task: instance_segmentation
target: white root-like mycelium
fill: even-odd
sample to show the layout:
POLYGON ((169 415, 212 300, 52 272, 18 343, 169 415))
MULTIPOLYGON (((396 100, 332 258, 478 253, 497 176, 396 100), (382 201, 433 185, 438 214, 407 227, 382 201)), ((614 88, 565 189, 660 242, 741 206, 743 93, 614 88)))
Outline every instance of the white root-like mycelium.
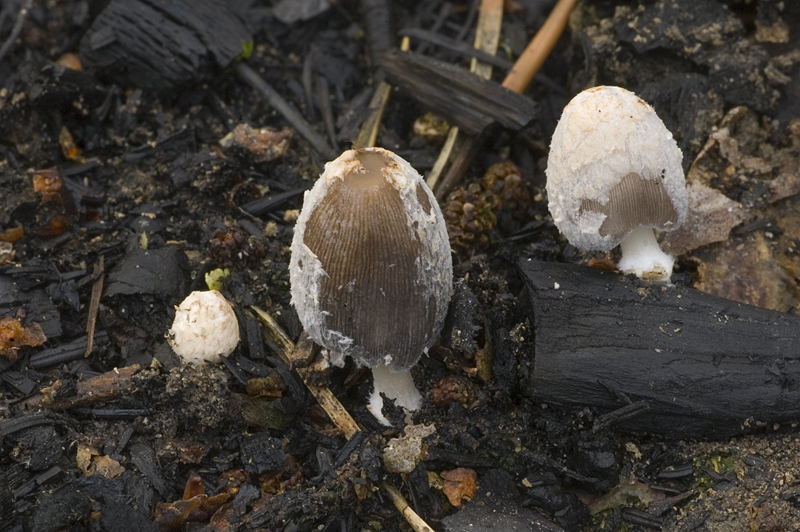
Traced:
POLYGON ((215 290, 192 292, 176 309, 174 322, 167 334, 168 343, 184 362, 199 364, 220 362, 220 356, 228 356, 235 350, 240 338, 238 322, 232 306, 221 293, 215 290))
POLYGON ((375 388, 370 401, 370 411, 383 421, 381 392, 410 411, 419 408, 421 399, 409 371, 440 333, 452 293, 452 259, 446 226, 438 204, 422 178, 407 162, 390 151, 379 148, 361 148, 347 151, 328 164, 313 189, 306 193, 301 214, 295 228, 290 266, 292 302, 309 337, 330 352, 332 363, 342 365, 344 356, 352 356, 358 364, 373 368, 375 388))
POLYGON ((649 105, 633 93, 619 87, 599 86, 580 92, 565 108, 552 138, 546 171, 549 208, 555 223, 571 244, 581 249, 608 251, 620 244, 622 253, 618 268, 626 273, 633 273, 642 278, 657 280, 669 280, 675 259, 661 251, 653 230, 669 231, 677 228, 684 220, 688 205, 688 197, 682 165, 682 154, 670 132, 649 105))

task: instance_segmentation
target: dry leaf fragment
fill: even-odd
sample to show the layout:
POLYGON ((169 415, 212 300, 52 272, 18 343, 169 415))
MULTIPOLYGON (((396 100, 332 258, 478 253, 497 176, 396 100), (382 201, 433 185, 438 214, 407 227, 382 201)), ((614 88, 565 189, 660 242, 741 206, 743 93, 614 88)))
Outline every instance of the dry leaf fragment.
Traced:
POLYGON ((123 473, 126 469, 121 466, 119 462, 106 455, 100 456, 98 451, 94 448, 86 444, 80 443, 77 448, 76 459, 77 465, 84 473, 84 475, 89 476, 95 474, 100 474, 107 478, 113 478, 123 473))
POLYGON ((730 230, 748 218, 751 214, 741 204, 728 198, 722 193, 697 181, 688 183, 689 202, 686 218, 681 227, 670 233, 665 233, 662 245, 667 252, 677 256, 711 243, 725 241, 728 237, 730 230))
POLYGON ((220 145, 224 148, 235 146, 245 148, 254 154, 254 161, 259 162, 267 162, 283 156, 288 149, 292 134, 291 130, 286 129, 281 131, 268 127, 262 128, 254 128, 247 124, 239 124, 233 131, 220 140, 220 145))
POLYGON ((460 506, 462 499, 471 500, 475 495, 477 491, 477 474, 474 470, 465 468, 459 468, 449 471, 444 471, 440 474, 445 481, 442 490, 454 506, 460 506))
POLYGON ((405 427, 405 437, 391 439, 383 452, 384 466, 388 472, 399 473, 410 473, 416 466, 427 454, 427 447, 421 439, 435 432, 435 425, 411 425, 405 427))

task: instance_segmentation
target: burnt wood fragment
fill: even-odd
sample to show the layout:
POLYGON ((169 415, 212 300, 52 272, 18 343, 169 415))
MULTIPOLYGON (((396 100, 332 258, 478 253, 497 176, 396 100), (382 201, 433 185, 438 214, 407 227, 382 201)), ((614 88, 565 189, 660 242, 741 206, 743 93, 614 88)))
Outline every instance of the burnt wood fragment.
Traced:
POLYGON ((125 86, 132 86, 148 90, 165 91, 184 85, 193 80, 206 79, 227 66, 244 53, 248 42, 252 42, 252 36, 243 20, 224 3, 213 0, 112 0, 94 21, 80 43, 80 56, 84 67, 95 70, 101 78, 125 86))
POLYGON ((382 65, 386 71, 388 81, 416 100, 425 108, 433 112, 472 135, 477 134, 493 123, 498 123, 507 129, 518 130, 526 126, 537 116, 538 108, 536 103, 523 95, 513 92, 490 80, 486 80, 460 67, 411 52, 402 52, 395 49, 383 54, 382 65))
MULTIPOLYGON (((84 358, 87 346, 88 336, 85 335, 73 341, 56 347, 43 350, 31 356, 28 366, 31 369, 39 369, 84 358)), ((109 338, 106 331, 102 331, 95 334, 93 338, 93 346, 103 346, 109 343, 109 338)))
POLYGON ((32 322, 38 323, 46 337, 51 340, 60 337, 62 333, 62 326, 58 309, 44 290, 26 288, 31 285, 24 274, 9 276, 0 274, 0 293, 2 297, 0 301, 0 317, 15 317, 19 309, 24 309, 26 316, 22 321, 23 325, 27 325, 32 322))
POLYGON ((165 499, 169 499, 172 494, 169 491, 162 475, 160 466, 154 450, 149 445, 142 443, 137 443, 130 446, 130 457, 131 461, 136 467, 149 481, 158 493, 165 499))
POLYGON ((643 282, 617 273, 573 265, 521 259, 518 266, 529 293, 534 335, 533 371, 523 388, 538 401, 593 407, 603 412, 625 407, 624 400, 648 406, 638 415, 620 417, 612 426, 617 429, 648 432, 675 438, 723 438, 800 419, 800 317, 726 300, 688 288, 643 282))
POLYGON ((159 249, 151 249, 145 250, 138 248, 127 253, 109 274, 107 286, 104 297, 111 297, 121 295, 139 295, 143 294, 152 295, 166 301, 180 301, 186 290, 188 274, 188 262, 184 251, 174 246, 169 246, 159 249))

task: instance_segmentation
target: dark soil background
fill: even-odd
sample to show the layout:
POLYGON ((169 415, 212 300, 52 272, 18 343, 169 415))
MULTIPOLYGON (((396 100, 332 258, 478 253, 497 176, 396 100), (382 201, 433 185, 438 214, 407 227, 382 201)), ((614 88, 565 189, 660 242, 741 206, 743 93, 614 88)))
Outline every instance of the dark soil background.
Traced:
MULTIPOLYGON (((672 0, 580 3, 548 61, 525 94, 539 104, 537 118, 520 132, 498 131, 481 151, 456 190, 443 204, 453 241, 456 296, 441 340, 412 372, 427 402, 409 421, 436 427, 432 435, 395 441, 412 461, 411 473, 391 473, 384 452, 392 439, 403 437, 403 415, 394 411, 395 428, 380 427, 365 408, 372 377, 350 363, 328 375, 330 388, 364 430, 347 442, 269 342, 262 342, 261 325, 247 310, 254 304, 269 312, 294 341, 302 332, 288 295, 289 244, 302 197, 328 160, 234 72, 236 61, 244 61, 302 113, 339 153, 355 140, 380 73, 370 50, 402 28, 421 28, 472 44, 476 2, 392 2, 387 28, 378 36, 368 19, 382 3, 226 1, 207 54, 165 73, 129 54, 110 66, 92 57, 92 26, 109 2, 3 1, 0 13, 0 42, 13 38, 0 61, 0 314, 23 326, 38 322, 47 341, 40 345, 5 320, 0 340, 26 339, 0 357, 0 531, 109 530, 322 531, 409 530, 381 483, 399 488, 415 511, 435 530, 577 530, 797 531, 800 521, 800 440, 793 424, 743 427, 743 436, 720 442, 671 440, 667 435, 624 434, 600 423, 592 405, 570 409, 539 401, 529 382, 533 360, 532 318, 516 262, 520 257, 579 264, 604 257, 576 250, 561 238, 548 215, 544 173, 550 136, 568 99, 587 86, 622 85, 650 101, 680 144, 698 210, 685 232, 666 242, 678 257, 675 283, 756 306, 796 314, 800 308, 800 68, 800 10, 794 3, 769 0, 672 0), (206 289, 205 274, 221 267, 231 270, 220 291, 236 306, 243 341, 224 365, 183 367, 165 341, 175 308, 191 290, 206 289), (240 124, 292 132, 286 151, 263 145, 258 151, 221 141, 240 124), (98 284, 101 257, 104 280, 91 351, 85 356, 93 286, 98 284), (520 180, 497 192, 498 163, 511 163, 520 180), (456 507, 445 494, 456 491, 474 497, 456 507), (72 70, 70 52, 88 64, 72 70)), ((376 144, 396 152, 425 175, 441 150, 442 130, 411 94, 392 92, 376 144)), ((514 61, 544 21, 554 1, 506 1, 500 56, 514 61)), ((468 68, 468 58, 413 39, 411 49, 468 68)))

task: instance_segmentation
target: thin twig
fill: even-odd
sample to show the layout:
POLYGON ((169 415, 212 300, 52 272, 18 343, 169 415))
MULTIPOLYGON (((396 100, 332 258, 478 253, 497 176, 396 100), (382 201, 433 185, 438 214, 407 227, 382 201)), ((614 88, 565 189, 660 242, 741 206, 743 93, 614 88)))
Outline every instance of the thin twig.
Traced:
POLYGON ((93 273, 97 276, 93 284, 88 312, 88 317, 86 331, 88 336, 85 356, 89 356, 92 350, 97 317, 104 283, 104 256, 100 255, 99 262, 95 265, 93 273))
POLYGON ((267 100, 268 104, 274 108, 325 158, 331 160, 337 156, 335 151, 322 136, 317 133, 313 128, 303 117, 297 109, 287 101, 256 72, 245 63, 239 63, 236 67, 236 72, 239 77, 260 93, 267 100))
MULTIPOLYGON (((361 430, 357 424, 344 407, 333 394, 329 388, 314 385, 309 382, 307 372, 298 372, 306 386, 337 427, 348 440, 357 432, 361 430)), ((264 325, 264 335, 271 341, 278 346, 280 358, 291 368, 291 361, 290 355, 294 348, 294 343, 271 316, 259 307, 251 306, 250 310, 255 313, 264 325)))
POLYGON ((9 36, 0 49, 0 59, 1 61, 18 37, 22 30, 25 22, 29 13, 32 8, 33 2, 32 0, 27 0, 20 10, 18 18, 9 36))
POLYGON ((415 532, 433 532, 433 528, 428 525, 408 504, 406 500, 400 492, 400 491, 384 481, 382 484, 382 488, 391 496, 394 504, 415 532))

